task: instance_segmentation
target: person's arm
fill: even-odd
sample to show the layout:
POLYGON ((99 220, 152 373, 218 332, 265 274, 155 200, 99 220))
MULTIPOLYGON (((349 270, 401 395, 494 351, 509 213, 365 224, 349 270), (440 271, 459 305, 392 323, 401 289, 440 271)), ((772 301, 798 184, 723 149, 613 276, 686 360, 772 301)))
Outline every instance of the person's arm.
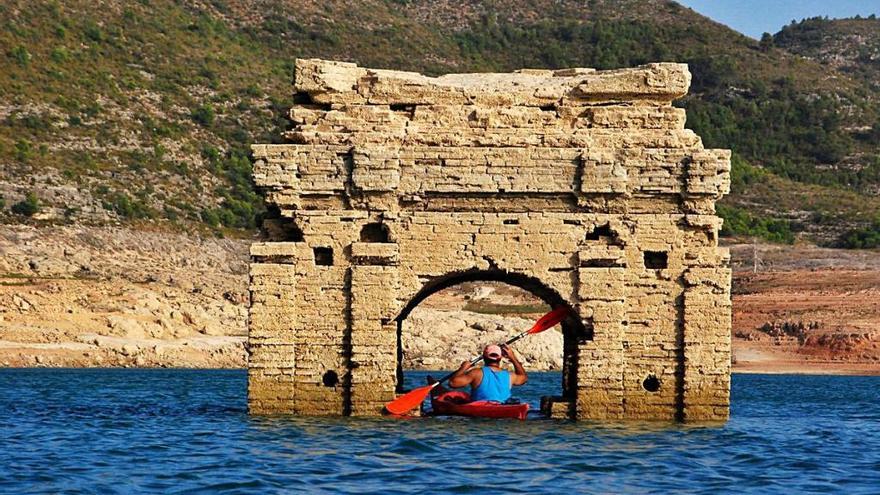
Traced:
POLYGON ((461 364, 459 368, 449 380, 449 385, 454 388, 460 388, 471 384, 472 376, 468 372, 472 367, 471 361, 466 361, 461 364))
POLYGON ((501 347, 503 355, 509 359, 514 366, 514 372, 511 376, 511 386, 517 386, 522 385, 526 383, 528 379, 526 372, 520 361, 518 359, 512 349, 506 345, 502 345, 501 347))

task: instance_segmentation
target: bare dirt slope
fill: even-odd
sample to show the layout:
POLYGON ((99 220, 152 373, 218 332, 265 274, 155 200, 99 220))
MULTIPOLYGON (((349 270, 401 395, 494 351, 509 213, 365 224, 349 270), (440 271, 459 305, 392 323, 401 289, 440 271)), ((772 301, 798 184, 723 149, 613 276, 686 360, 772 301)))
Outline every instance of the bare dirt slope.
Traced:
POLYGON ((876 251, 847 251, 806 247, 759 246, 756 256, 752 245, 733 245, 731 249, 735 261, 733 287, 733 329, 734 369, 741 371, 767 372, 840 373, 861 373, 880 374, 880 254, 876 251))

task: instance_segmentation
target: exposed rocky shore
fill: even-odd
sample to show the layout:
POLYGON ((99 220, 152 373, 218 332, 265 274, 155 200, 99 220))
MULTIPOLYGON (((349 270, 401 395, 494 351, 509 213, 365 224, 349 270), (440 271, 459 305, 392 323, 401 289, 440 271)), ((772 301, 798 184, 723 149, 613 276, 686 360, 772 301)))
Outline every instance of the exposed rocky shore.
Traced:
POLYGON ((756 253, 751 245, 736 245, 731 248, 735 265, 733 285, 733 343, 734 369, 740 371, 767 372, 880 374, 880 252, 825 249, 806 246, 759 246, 756 253))
POLYGON ((6 225, 0 231, 0 366, 65 366, 240 367, 245 365, 247 282, 247 242, 165 232, 154 232, 118 227, 37 227, 6 225))
MULTIPOLYGON (((213 236, 117 227, 0 225, 0 366, 102 367, 107 366, 230 368, 246 366, 247 239, 223 239, 213 236)), ((844 251, 802 247, 758 246, 758 273, 753 273, 753 247, 734 245, 734 370, 763 372, 880 373, 880 252, 844 251)), ((463 285, 450 288, 427 299, 404 322, 402 338, 405 368, 448 369, 471 357, 484 343, 502 341, 529 326, 542 312, 541 303, 522 291, 506 286, 463 285)), ((516 347, 529 369, 558 369, 561 364, 562 338, 557 329, 519 342, 516 347)))
MULTIPOLYGON (((63 226, 43 227, 7 225, 0 228, 0 366, 102 367, 107 366, 227 368, 246 366, 247 252, 250 241, 116 227, 63 226)), ((405 365, 409 368, 438 368, 470 358, 482 343, 500 341, 530 325, 532 318, 503 317, 460 311, 462 296, 445 305, 433 299, 409 316, 404 326, 405 365)), ((550 332, 517 346, 525 362, 535 369, 558 369, 562 354, 560 333, 550 332)))

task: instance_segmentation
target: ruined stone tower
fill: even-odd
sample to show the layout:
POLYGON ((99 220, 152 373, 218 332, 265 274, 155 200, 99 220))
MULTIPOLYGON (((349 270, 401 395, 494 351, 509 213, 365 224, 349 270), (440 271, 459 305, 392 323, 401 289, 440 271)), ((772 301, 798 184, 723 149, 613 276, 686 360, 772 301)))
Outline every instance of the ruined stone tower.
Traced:
POLYGON ((352 64, 317 60, 296 61, 295 104, 290 114, 295 127, 284 136, 290 144, 254 146, 255 178, 276 218, 265 222, 270 241, 252 245, 248 399, 251 413, 379 415, 384 404, 400 392, 400 322, 428 295, 461 281, 496 280, 523 287, 553 305, 567 304, 574 314, 563 323, 564 347, 563 396, 551 404, 554 414, 579 418, 719 420, 728 417, 731 315, 729 255, 717 245, 720 222, 714 204, 729 188, 729 151, 704 149, 699 137, 685 127, 685 111, 670 104, 687 93, 690 77, 686 65, 665 63, 620 70, 523 70, 508 74, 460 74, 431 78, 414 73, 367 69, 352 64))

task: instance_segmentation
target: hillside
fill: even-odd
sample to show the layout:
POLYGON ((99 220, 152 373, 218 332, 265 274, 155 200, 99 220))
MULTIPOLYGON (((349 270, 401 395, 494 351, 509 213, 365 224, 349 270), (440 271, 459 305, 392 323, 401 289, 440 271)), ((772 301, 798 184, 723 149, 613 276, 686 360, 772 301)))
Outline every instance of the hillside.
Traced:
POLYGON ((169 222, 187 228, 254 230, 263 207, 250 182, 249 143, 276 141, 286 124, 282 114, 291 105, 290 74, 296 56, 349 60, 363 65, 437 73, 467 71, 506 71, 524 67, 586 66, 604 69, 660 60, 688 62, 694 75, 692 93, 680 103, 689 110, 688 126, 699 133, 707 146, 734 149, 734 191, 719 211, 728 219, 725 233, 753 235, 790 243, 799 233, 828 244, 878 237, 880 223, 871 223, 880 208, 880 139, 871 130, 880 116, 874 79, 857 70, 828 71, 824 60, 777 38, 772 46, 752 40, 671 1, 544 0, 483 2, 411 0, 328 1, 196 0, 139 2, 70 0, 65 3, 9 1, 0 5, 0 190, 0 207, 6 222, 38 221, 101 224, 112 222, 169 222))
POLYGON ((809 18, 786 26, 773 36, 773 44, 790 52, 819 62, 840 72, 865 81, 876 89, 880 89, 880 20, 876 16, 846 19, 809 18))
MULTIPOLYGON (((838 19, 812 18, 790 23, 772 37, 772 45, 819 63, 834 70, 839 74, 860 81, 874 92, 867 97, 869 101, 876 102, 880 91, 880 20, 874 15, 864 18, 838 19)), ((850 128, 858 149, 839 164, 845 167, 858 168, 871 163, 870 158, 876 163, 878 154, 877 147, 880 142, 880 117, 872 122, 868 121, 850 128)), ((849 247, 880 247, 880 215, 875 214, 873 222, 864 228, 851 231, 839 241, 849 247)), ((862 190, 872 195, 880 194, 877 180, 871 179, 862 186, 862 190)), ((871 169, 865 169, 865 175, 876 176, 876 172, 867 172, 871 169)))

